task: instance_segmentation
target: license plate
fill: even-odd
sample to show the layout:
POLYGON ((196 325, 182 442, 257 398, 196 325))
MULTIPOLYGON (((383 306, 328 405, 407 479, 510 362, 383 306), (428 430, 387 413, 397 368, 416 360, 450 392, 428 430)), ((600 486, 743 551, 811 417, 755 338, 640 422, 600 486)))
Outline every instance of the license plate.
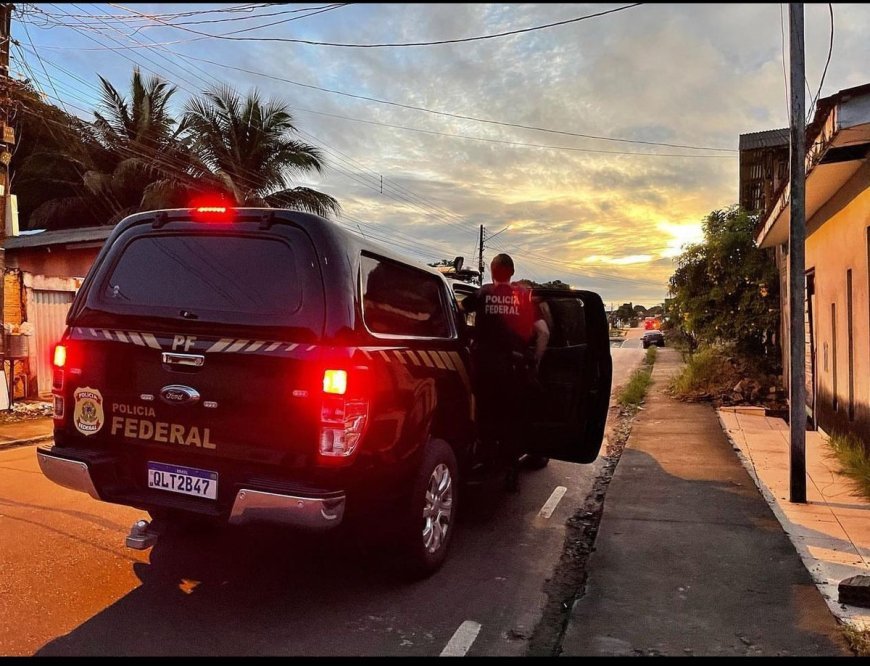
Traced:
POLYGON ((218 473, 200 469, 160 463, 148 461, 147 465, 148 475, 148 487, 183 494, 210 499, 217 499, 217 493, 218 473))

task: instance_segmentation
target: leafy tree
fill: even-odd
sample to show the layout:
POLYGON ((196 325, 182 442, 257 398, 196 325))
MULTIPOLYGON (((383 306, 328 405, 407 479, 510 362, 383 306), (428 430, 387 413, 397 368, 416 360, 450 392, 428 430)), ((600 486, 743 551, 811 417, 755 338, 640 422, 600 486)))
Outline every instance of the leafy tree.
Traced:
POLYGON ((28 83, 13 82, 11 89, 12 103, 17 110, 16 127, 16 143, 10 167, 11 189, 17 196, 22 229, 46 228, 55 229, 101 224, 112 211, 100 202, 87 203, 83 175, 98 164, 100 148, 88 124, 50 104, 28 83))
POLYGON ((731 343, 738 353, 749 357, 766 358, 773 367, 780 361, 773 342, 779 323, 779 283, 777 269, 768 254, 755 246, 753 236, 756 219, 735 206, 711 212, 703 222, 704 241, 687 247, 677 260, 677 268, 668 285, 674 300, 669 302, 669 315, 684 329, 704 344, 731 343))
POLYGON ((551 289, 569 289, 571 288, 569 284, 565 283, 558 279, 541 284, 540 286, 544 288, 551 289))
POLYGON ((307 187, 291 187, 291 178, 312 170, 320 171, 324 164, 317 149, 292 137, 295 127, 285 104, 275 101, 263 101, 255 91, 244 99, 228 88, 216 89, 188 102, 186 115, 178 121, 169 107, 177 88, 158 77, 145 78, 134 68, 127 96, 101 76, 101 99, 91 124, 46 103, 30 85, 16 83, 14 100, 20 112, 17 122, 19 139, 12 162, 13 189, 18 195, 23 227, 55 229, 115 223, 123 217, 139 210, 187 206, 196 192, 221 193, 239 205, 291 207, 324 215, 340 211, 336 199, 307 187))
POLYGON ((296 128, 287 105, 277 100, 263 100, 256 90, 243 97, 230 88, 225 86, 206 91, 202 97, 189 100, 186 106, 185 121, 191 138, 194 155, 201 166, 202 175, 217 189, 239 205, 288 207, 323 215, 337 213, 341 206, 330 196, 307 187, 291 187, 292 178, 312 170, 320 172, 324 165, 318 149, 293 137, 296 128))
POLYGON ((624 325, 627 323, 629 327, 633 327, 637 326, 637 316, 634 304, 630 303, 624 303, 618 307, 614 314, 615 318, 621 321, 624 325))

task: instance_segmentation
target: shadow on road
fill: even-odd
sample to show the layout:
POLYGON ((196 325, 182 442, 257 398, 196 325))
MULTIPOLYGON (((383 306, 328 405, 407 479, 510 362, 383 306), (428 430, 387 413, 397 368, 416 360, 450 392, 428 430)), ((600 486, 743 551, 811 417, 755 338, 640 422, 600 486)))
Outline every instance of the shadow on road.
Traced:
POLYGON ((352 543, 348 529, 319 535, 263 526, 225 529, 186 534, 169 531, 151 550, 149 563, 134 562, 132 566, 142 584, 67 634, 48 643, 37 654, 41 656, 78 655, 342 655, 379 654, 436 655, 457 625, 449 604, 458 604, 457 613, 462 614, 463 594, 474 595, 474 583, 494 580, 499 573, 500 557, 487 559, 483 550, 488 544, 487 533, 499 534, 497 523, 518 519, 507 506, 516 499, 504 495, 500 488, 465 488, 463 511, 447 564, 434 578, 413 583, 403 582, 376 553, 362 554, 352 543), (459 589, 448 597, 444 590, 459 589))

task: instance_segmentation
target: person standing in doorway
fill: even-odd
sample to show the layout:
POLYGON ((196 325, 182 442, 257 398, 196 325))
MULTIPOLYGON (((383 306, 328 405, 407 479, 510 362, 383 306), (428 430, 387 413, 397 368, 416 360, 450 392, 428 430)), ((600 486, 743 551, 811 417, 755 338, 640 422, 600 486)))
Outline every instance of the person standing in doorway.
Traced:
POLYGON ((482 286, 478 291, 464 299, 460 307, 467 312, 475 312, 475 336, 472 348, 472 362, 480 440, 488 454, 489 464, 507 464, 506 485, 509 491, 518 491, 518 461, 528 429, 529 417, 529 377, 535 375, 549 340, 549 329, 539 308, 533 303, 530 290, 510 283, 515 271, 513 259, 507 254, 497 254, 489 265, 493 282, 482 286))

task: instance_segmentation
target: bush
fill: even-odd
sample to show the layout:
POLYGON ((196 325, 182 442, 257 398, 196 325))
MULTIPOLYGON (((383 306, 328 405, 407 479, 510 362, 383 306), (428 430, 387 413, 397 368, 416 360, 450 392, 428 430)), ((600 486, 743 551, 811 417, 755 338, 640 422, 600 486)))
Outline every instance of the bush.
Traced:
POLYGON ((625 408, 635 409, 642 403, 651 382, 651 377, 652 367, 655 361, 657 349, 656 347, 650 347, 647 351, 643 365, 634 372, 626 385, 620 392, 617 398, 618 403, 625 408))
POLYGON ((723 391, 724 387, 730 388, 735 385, 738 379, 733 373, 733 369, 717 348, 707 347, 692 355, 681 372, 671 379, 669 388, 675 396, 686 399, 710 397, 723 391))
POLYGON ((763 405, 770 409, 779 409, 784 407, 784 394, 778 375, 767 375, 757 364, 734 355, 733 348, 725 346, 704 346, 696 353, 688 356, 687 362, 682 371, 673 377, 669 383, 668 390, 675 398, 688 401, 712 400, 716 405, 729 405, 742 404, 763 405))
POLYGON ((840 464, 842 473, 848 477, 854 489, 865 497, 870 499, 870 456, 863 442, 857 436, 833 433, 828 444, 834 456, 840 464))

